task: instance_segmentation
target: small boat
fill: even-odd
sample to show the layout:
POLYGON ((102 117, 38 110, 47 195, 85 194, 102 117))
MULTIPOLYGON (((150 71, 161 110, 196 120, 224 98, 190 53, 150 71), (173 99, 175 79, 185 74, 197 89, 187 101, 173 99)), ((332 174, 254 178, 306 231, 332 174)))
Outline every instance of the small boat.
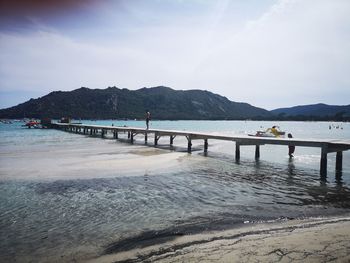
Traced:
POLYGON ((32 120, 28 122, 24 125, 23 126, 23 127, 34 128, 42 128, 39 126, 41 126, 40 122, 33 120, 32 120))
POLYGON ((271 127, 273 128, 268 128, 267 130, 263 131, 257 131, 256 134, 247 134, 250 136, 261 137, 265 137, 278 138, 276 137, 282 138, 280 137, 284 138, 285 136, 285 132, 279 130, 279 127, 275 126, 271 127))

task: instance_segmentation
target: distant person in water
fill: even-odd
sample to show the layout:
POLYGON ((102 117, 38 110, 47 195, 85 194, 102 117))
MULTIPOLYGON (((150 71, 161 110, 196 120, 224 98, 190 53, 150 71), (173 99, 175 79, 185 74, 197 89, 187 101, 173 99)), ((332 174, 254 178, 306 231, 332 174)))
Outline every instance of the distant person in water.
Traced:
MULTIPOLYGON (((294 157, 293 154, 295 150, 295 146, 291 145, 289 145, 288 148, 289 148, 289 152, 288 153, 290 158, 294 157)), ((289 133, 288 136, 288 138, 293 138, 291 133, 289 133)))
POLYGON ((146 113, 146 128, 149 129, 149 123, 151 116, 150 112, 147 110, 146 113))

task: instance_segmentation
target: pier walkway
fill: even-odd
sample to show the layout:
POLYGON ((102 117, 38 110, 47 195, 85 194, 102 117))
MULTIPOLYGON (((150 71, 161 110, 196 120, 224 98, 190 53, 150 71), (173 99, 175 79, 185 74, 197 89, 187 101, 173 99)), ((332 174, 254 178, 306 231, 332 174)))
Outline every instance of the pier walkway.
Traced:
POLYGON ((342 171, 343 151, 350 150, 350 140, 320 140, 308 139, 286 138, 280 138, 258 137, 242 135, 232 136, 216 135, 208 133, 193 132, 187 131, 152 129, 147 129, 132 127, 91 125, 67 123, 52 123, 53 128, 76 133, 88 135, 100 135, 102 138, 106 136, 107 132, 111 132, 114 139, 118 139, 120 133, 127 133, 131 143, 133 143, 136 135, 143 135, 146 143, 150 134, 154 136, 154 145, 157 145, 160 138, 165 136, 170 138, 169 144, 172 145, 175 137, 180 136, 186 137, 187 141, 187 151, 190 153, 192 149, 192 140, 203 140, 204 146, 204 152, 208 152, 208 140, 222 140, 235 142, 235 159, 240 160, 240 152, 241 146, 251 145, 255 146, 255 157, 257 160, 260 156, 260 146, 265 144, 310 147, 317 147, 321 149, 320 166, 320 174, 324 177, 327 173, 327 154, 330 153, 336 152, 336 171, 342 171))

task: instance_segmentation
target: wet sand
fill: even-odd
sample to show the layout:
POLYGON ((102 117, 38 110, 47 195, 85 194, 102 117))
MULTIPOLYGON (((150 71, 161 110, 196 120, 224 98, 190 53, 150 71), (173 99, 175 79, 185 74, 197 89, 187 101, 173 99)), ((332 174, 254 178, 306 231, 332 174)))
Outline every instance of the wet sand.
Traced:
POLYGON ((173 240, 145 247, 102 256, 89 261, 98 263, 113 262, 331 262, 350 262, 350 217, 339 217, 339 218, 296 220, 290 220, 280 223, 246 224, 243 228, 200 234, 177 237, 173 240))
POLYGON ((27 180, 42 180, 73 179, 81 178, 86 179, 91 178, 127 176, 138 175, 142 174, 146 175, 161 171, 173 171, 181 165, 188 164, 198 161, 203 161, 182 151, 172 151, 168 149, 156 148, 138 144, 130 145, 129 143, 117 142, 110 140, 104 140, 93 138, 82 138, 71 144, 65 143, 61 145, 57 144, 55 147, 36 145, 24 145, 0 149, 0 180, 12 179, 27 180))

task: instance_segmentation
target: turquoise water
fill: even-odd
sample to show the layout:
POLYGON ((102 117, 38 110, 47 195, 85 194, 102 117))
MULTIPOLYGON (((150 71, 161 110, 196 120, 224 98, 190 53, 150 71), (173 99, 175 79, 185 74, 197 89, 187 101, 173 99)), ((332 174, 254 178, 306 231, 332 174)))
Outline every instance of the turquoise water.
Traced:
MULTIPOLYGON (((287 146, 261 146, 261 160, 254 161, 254 147, 248 146, 241 147, 241 159, 239 163, 234 161, 234 142, 210 141, 208 155, 203 155, 203 141, 195 141, 192 154, 186 154, 186 140, 180 137, 175 139, 173 147, 169 147, 169 138, 161 138, 156 149, 152 144, 152 140, 145 146, 142 136, 136 136, 134 145, 128 144, 125 133, 119 141, 91 137, 54 130, 24 129, 19 122, 10 125, 0 124, 0 235, 0 255, 3 262, 42 262, 83 260, 116 250, 133 247, 143 237, 156 239, 159 233, 169 237, 176 235, 215 229, 238 227, 245 222, 258 222, 267 220, 348 214, 350 210, 350 152, 343 152, 343 174, 335 173, 335 154, 329 154, 327 178, 319 178, 320 149, 297 147, 294 159, 289 159, 287 146)), ((283 130, 292 133, 295 138, 350 139, 350 123, 301 122, 211 121, 151 121, 151 128, 209 132, 228 135, 253 133, 257 130, 277 125, 283 130)), ((81 121, 87 123, 140 127, 144 127, 146 123, 139 121, 81 121)))

